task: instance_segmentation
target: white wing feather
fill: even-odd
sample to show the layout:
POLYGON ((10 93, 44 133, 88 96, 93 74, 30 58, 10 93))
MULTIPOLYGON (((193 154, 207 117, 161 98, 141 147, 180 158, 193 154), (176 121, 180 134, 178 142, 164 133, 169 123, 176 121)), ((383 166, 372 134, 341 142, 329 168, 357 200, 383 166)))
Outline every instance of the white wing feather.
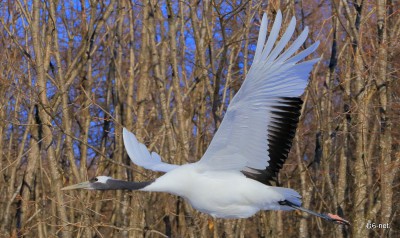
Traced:
POLYGON ((167 172, 176 168, 180 166, 177 165, 161 162, 161 158, 158 154, 154 152, 150 153, 144 144, 139 143, 134 134, 130 132, 125 128, 123 128, 123 138, 125 147, 130 158, 133 163, 144 168, 149 169, 154 171, 167 172))
POLYGON ((298 97, 302 95, 307 85, 308 78, 313 66, 319 59, 315 59, 298 63, 317 49, 319 42, 315 43, 295 56, 291 56, 300 48, 307 38, 308 30, 307 27, 285 52, 281 52, 292 38, 296 23, 295 17, 291 20, 290 25, 277 44, 276 41, 278 37, 282 19, 281 11, 279 11, 267 42, 265 43, 267 32, 267 18, 265 13, 263 17, 254 60, 247 76, 240 89, 231 101, 223 120, 210 145, 201 160, 197 163, 202 168, 210 170, 242 170, 248 167, 258 169, 265 169, 268 165, 269 158, 268 154, 267 131, 269 123, 274 120, 271 116, 271 110, 281 97, 298 97))

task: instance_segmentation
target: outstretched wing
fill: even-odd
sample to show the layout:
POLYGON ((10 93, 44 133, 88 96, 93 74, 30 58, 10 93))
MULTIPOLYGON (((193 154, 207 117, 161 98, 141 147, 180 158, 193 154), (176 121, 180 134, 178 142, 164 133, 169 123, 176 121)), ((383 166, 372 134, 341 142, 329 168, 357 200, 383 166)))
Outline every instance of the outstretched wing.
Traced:
POLYGON ((307 26, 297 39, 286 50, 282 51, 288 44, 295 29, 296 21, 293 17, 287 29, 278 42, 277 41, 283 16, 279 10, 267 42, 265 42, 267 33, 267 18, 264 14, 257 44, 254 60, 247 76, 240 89, 234 97, 229 105, 223 120, 210 145, 201 160, 197 163, 201 168, 209 170, 236 170, 241 171, 247 176, 259 180, 263 179, 265 184, 272 180, 282 166, 289 152, 296 129, 302 103, 300 97, 304 92, 309 74, 313 66, 319 59, 315 59, 298 63, 317 49, 319 41, 296 55, 292 56, 300 48, 307 38, 308 30, 307 26))
POLYGON ((144 144, 138 142, 134 134, 130 132, 125 128, 123 128, 123 138, 125 147, 130 158, 133 163, 144 168, 155 171, 163 172, 167 172, 176 168, 180 166, 178 165, 170 164, 162 162, 161 158, 158 154, 154 152, 150 153, 144 144))

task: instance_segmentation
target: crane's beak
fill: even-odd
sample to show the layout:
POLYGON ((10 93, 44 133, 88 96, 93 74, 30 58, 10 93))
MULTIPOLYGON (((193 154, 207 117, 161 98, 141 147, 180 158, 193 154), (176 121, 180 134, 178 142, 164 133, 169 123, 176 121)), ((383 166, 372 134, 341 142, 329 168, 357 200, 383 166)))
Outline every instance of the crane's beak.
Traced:
POLYGON ((90 189, 91 187, 90 188, 91 183, 88 181, 80 183, 74 185, 66 186, 68 187, 64 187, 60 190, 66 190, 81 189, 90 189))

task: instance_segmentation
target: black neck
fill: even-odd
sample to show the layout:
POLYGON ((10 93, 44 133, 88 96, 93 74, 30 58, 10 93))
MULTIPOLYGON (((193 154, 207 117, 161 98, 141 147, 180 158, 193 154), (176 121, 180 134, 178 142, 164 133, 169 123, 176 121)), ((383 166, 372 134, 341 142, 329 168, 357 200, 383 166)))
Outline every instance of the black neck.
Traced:
POLYGON ((120 180, 113 179, 109 179, 105 184, 96 184, 96 185, 95 189, 100 190, 138 190, 143 188, 149 185, 155 181, 136 182, 132 182, 120 180))

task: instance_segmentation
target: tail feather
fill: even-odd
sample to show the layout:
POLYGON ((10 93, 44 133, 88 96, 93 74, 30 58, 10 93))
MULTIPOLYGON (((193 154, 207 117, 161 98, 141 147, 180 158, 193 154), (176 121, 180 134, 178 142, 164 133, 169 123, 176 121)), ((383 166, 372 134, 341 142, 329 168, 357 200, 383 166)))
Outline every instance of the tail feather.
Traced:
POLYGON ((277 193, 275 194, 279 194, 283 196, 283 199, 274 202, 273 204, 270 203, 263 209, 268 210, 277 210, 290 211, 295 209, 294 207, 288 206, 284 204, 281 204, 282 201, 287 201, 291 204, 293 204, 300 207, 302 203, 301 196, 298 192, 294 190, 289 188, 277 187, 271 187, 273 186, 269 187, 277 193))
POLYGON ((300 194, 296 191, 292 189, 288 188, 278 187, 274 187, 274 191, 275 190, 284 196, 285 200, 291 202, 289 203, 293 204, 297 206, 301 206, 302 202, 301 198, 302 198, 300 194))

